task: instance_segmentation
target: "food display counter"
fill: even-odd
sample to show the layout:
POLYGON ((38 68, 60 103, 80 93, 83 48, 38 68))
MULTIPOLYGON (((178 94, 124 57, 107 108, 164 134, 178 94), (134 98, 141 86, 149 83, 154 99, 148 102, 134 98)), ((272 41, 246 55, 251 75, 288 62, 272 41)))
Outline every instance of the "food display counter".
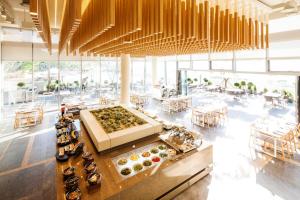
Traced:
POLYGON ((57 185, 57 199, 61 200, 65 199, 65 187, 63 174, 64 170, 71 166, 75 167, 75 173, 79 178, 79 186, 82 199, 96 200, 97 199, 107 199, 111 200, 128 199, 132 200, 137 199, 169 199, 181 192, 203 177, 210 173, 212 169, 213 157, 213 146, 205 141, 202 141, 199 147, 185 153, 181 152, 174 154, 174 149, 166 143, 158 135, 152 135, 99 153, 93 143, 84 124, 81 124, 81 132, 79 141, 84 143, 84 152, 91 152, 82 156, 74 157, 66 162, 57 164, 56 187, 57 185), (96 187, 88 187, 87 182, 87 177, 85 173, 83 156, 91 156, 88 154, 92 154, 93 162, 101 176, 101 183, 96 187))

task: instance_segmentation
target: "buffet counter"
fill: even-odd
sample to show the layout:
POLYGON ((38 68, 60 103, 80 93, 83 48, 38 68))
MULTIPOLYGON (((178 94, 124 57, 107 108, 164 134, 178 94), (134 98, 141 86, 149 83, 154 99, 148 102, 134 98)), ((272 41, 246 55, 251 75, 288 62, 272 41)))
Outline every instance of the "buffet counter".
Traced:
POLYGON ((98 171, 102 174, 101 186, 92 189, 87 187, 85 179, 83 163, 81 156, 75 157, 64 163, 57 163, 56 183, 57 189, 57 199, 62 200, 65 198, 64 191, 63 170, 70 166, 75 166, 77 174, 80 178, 79 184, 82 195, 82 199, 87 199, 91 200, 98 199, 108 199, 112 200, 121 199, 131 199, 129 200, 140 199, 146 200, 155 199, 170 199, 180 192, 186 189, 194 183, 212 171, 213 155, 213 147, 208 142, 203 141, 200 147, 186 153, 182 153, 175 159, 171 160, 167 159, 132 176, 124 178, 118 169, 115 165, 115 160, 124 155, 130 155, 138 149, 144 149, 149 146, 161 143, 160 138, 156 135, 149 136, 136 141, 119 146, 109 150, 98 153, 91 139, 85 126, 81 123, 81 135, 79 140, 85 144, 85 150, 93 154, 94 160, 98 167, 98 171))
MULTIPOLYGON (((80 118, 84 124, 94 144, 99 152, 124 144, 128 142, 132 141, 155 134, 162 132, 162 125, 156 121, 136 110, 123 106, 118 106, 118 107, 122 108, 146 122, 143 124, 127 128, 109 133, 107 133, 92 113, 94 110, 82 110, 80 113, 80 118)), ((107 106, 100 109, 99 110, 107 108, 113 108, 117 106, 111 106, 107 106)), ((112 120, 108 119, 106 120, 112 120)), ((117 120, 120 121, 122 120, 117 120)))

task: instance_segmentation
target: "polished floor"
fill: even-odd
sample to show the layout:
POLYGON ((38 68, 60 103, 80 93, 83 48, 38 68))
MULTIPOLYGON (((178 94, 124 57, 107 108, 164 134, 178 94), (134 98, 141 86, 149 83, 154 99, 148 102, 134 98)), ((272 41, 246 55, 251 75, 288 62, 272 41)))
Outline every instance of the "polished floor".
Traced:
MULTIPOLYGON (((152 100, 146 109, 157 114, 163 118, 175 122, 180 123, 203 134, 203 137, 214 145, 214 168, 211 174, 195 184, 192 187, 178 195, 175 199, 199 199, 203 200, 222 199, 276 199, 297 200, 300 196, 300 156, 293 161, 284 162, 256 152, 249 148, 249 143, 250 125, 258 118, 264 116, 271 116, 291 120, 295 120, 294 106, 290 105, 286 108, 273 108, 269 106, 263 106, 263 97, 248 97, 237 101, 230 96, 212 93, 202 93, 193 97, 193 105, 197 105, 203 103, 211 101, 220 100, 225 101, 229 107, 229 117, 225 125, 210 129, 203 129, 192 125, 190 119, 191 111, 171 114, 161 111, 159 101, 152 100)), ((57 113, 46 113, 43 123, 33 128, 27 128, 15 130, 12 127, 12 119, 5 119, 5 123, 1 122, 0 133, 0 199, 10 200, 11 199, 56 199, 56 188, 54 184, 55 174, 55 162, 54 155, 56 150, 55 141, 55 132, 53 125, 56 120, 57 113)))

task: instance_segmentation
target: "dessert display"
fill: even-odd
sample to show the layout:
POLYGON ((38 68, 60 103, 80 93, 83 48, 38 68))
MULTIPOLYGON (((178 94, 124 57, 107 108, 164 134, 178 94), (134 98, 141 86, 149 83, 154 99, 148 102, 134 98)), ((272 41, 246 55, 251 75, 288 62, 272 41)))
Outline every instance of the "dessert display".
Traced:
POLYGON ((127 163, 127 159, 123 159, 125 158, 121 159, 118 161, 118 165, 125 165, 127 163))
POLYGON ((68 180, 66 179, 71 178, 75 176, 75 167, 71 167, 73 166, 69 167, 63 170, 63 176, 64 180, 68 180))
POLYGON ((155 156, 152 158, 153 163, 154 162, 160 162, 161 159, 159 157, 155 156))
POLYGON ((86 164, 84 168, 87 174, 92 173, 96 171, 97 171, 97 167, 95 162, 91 162, 93 163, 88 163, 87 166, 86 164))
POLYGON ((122 154, 112 159, 112 161, 116 169, 121 176, 121 177, 125 179, 135 175, 156 165, 168 159, 169 159, 168 153, 169 149, 175 151, 175 155, 176 155, 176 151, 171 147, 159 141, 137 149, 135 149, 127 153, 122 154))
POLYGON ((129 175, 131 173, 131 169, 129 168, 126 168, 122 169, 120 173, 125 176, 129 175))
POLYGON ((56 159, 59 161, 64 162, 68 160, 70 156, 74 156, 73 155, 77 156, 81 154, 83 150, 83 143, 78 143, 79 134, 72 118, 63 116, 59 118, 59 120, 55 125, 55 126, 57 130, 56 137, 57 135, 57 140, 58 150, 56 154, 56 159))
POLYGON ((68 178, 65 182, 65 188, 66 192, 71 192, 76 190, 77 188, 78 190, 79 184, 79 177, 75 176, 68 178))
POLYGON ((149 160, 145 160, 143 163, 144 166, 148 167, 152 165, 152 162, 149 160))
POLYGON ((130 157, 130 160, 135 161, 137 161, 139 158, 140 157, 136 154, 132 154, 130 157))
POLYGON ((66 199, 69 200, 80 200, 81 198, 81 192, 78 187, 76 190, 69 192, 66 194, 66 199))
POLYGON ((91 153, 89 152, 84 152, 82 155, 83 160, 84 160, 83 164, 84 166, 93 162, 94 162, 94 159, 91 153))
POLYGON ((143 166, 140 164, 136 164, 133 166, 133 170, 137 172, 143 169, 143 166))
POLYGON ((175 149, 179 151, 186 152, 190 151, 196 148, 197 148, 196 141, 196 133, 189 131, 185 128, 183 127, 175 126, 169 131, 165 135, 161 135, 160 138, 171 146, 175 149))
POLYGON ((74 148, 71 152, 71 154, 75 156, 75 157, 80 155, 83 151, 84 144, 82 143, 77 143, 74 148))
POLYGON ((151 154, 148 152, 143 152, 142 155, 142 157, 150 157, 151 154))
POLYGON ((110 133, 121 130, 137 126, 146 124, 147 122, 133 114, 127 110, 120 106, 114 106, 116 107, 112 107, 106 108, 90 111, 92 113, 106 133, 110 133))
POLYGON ((97 185, 101 183, 101 175, 99 173, 95 172, 94 173, 90 173, 87 177, 87 181, 90 186, 92 186, 97 185))

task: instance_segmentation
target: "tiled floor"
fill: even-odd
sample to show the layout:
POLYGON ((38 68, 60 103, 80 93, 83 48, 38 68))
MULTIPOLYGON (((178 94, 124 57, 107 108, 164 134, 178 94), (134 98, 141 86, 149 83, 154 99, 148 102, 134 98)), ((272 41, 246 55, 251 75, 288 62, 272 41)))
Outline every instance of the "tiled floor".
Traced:
MULTIPOLYGON (((294 120, 295 116, 293 104, 284 109, 264 107, 262 97, 250 97, 241 101, 234 100, 231 96, 208 93, 194 96, 193 104, 197 105, 203 102, 207 102, 217 100, 225 101, 229 106, 229 118, 224 127, 218 127, 210 129, 203 129, 192 125, 190 119, 191 111, 173 114, 169 114, 161 111, 159 101, 153 100, 146 108, 164 118, 171 121, 181 123, 190 128, 202 133, 205 139, 214 144, 214 168, 212 173, 179 195, 176 199, 262 199, 282 199, 293 200, 299 199, 300 193, 300 163, 297 158, 295 163, 283 162, 255 152, 249 148, 249 127, 252 122, 259 117, 271 115, 275 117, 294 120)), ((42 124, 32 128, 20 129, 16 131, 12 128, 12 119, 6 119, 6 125, 0 127, 0 199, 8 200, 13 199, 56 199, 56 189, 54 184, 55 172, 55 160, 53 156, 56 150, 55 143, 55 137, 53 125, 56 120, 56 113, 47 113, 42 124)))

